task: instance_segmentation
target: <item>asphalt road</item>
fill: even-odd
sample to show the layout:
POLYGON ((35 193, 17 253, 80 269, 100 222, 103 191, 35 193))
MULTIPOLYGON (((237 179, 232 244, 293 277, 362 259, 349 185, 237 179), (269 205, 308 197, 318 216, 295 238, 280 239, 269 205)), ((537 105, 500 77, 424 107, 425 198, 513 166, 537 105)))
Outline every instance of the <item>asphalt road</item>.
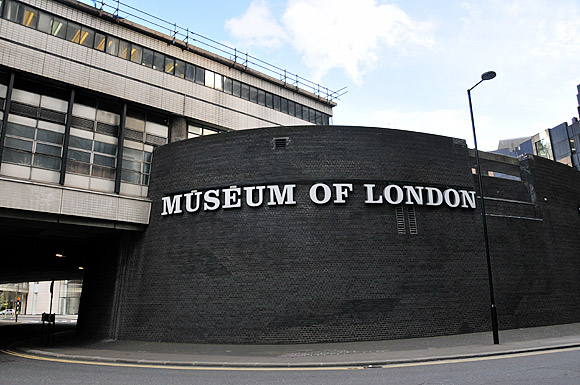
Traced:
POLYGON ((311 384, 466 384, 552 384, 563 385, 580 383, 580 350, 558 351, 537 355, 443 364, 432 364, 417 366, 338 370, 334 369, 322 370, 299 369, 293 370, 223 370, 193 368, 181 369, 150 368, 134 366, 93 365, 80 363, 66 363, 29 359, 0 354, 0 384, 136 384, 140 385, 159 384, 218 384, 222 385, 235 384, 311 384))

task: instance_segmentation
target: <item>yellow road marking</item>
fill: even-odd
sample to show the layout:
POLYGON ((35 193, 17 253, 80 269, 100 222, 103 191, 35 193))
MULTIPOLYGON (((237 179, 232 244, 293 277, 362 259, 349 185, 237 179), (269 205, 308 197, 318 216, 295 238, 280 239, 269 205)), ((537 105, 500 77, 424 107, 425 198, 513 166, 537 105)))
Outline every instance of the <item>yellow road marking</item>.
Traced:
MULTIPOLYGON (((320 371, 343 370, 360 370, 368 368, 370 366, 351 366, 329 367, 274 367, 270 368, 266 367, 214 367, 192 366, 167 365, 157 364, 141 364, 89 361, 44 357, 20 353, 9 350, 0 350, 2 353, 22 358, 43 361, 77 364, 119 367, 148 368, 159 369, 182 370, 204 370, 227 371, 320 371)), ((580 347, 571 347, 538 351, 517 353, 509 353, 489 356, 468 358, 439 360, 419 362, 412 362, 396 364, 372 365, 373 368, 401 368, 422 366, 452 364, 475 362, 515 358, 574 351, 580 351, 580 347)))

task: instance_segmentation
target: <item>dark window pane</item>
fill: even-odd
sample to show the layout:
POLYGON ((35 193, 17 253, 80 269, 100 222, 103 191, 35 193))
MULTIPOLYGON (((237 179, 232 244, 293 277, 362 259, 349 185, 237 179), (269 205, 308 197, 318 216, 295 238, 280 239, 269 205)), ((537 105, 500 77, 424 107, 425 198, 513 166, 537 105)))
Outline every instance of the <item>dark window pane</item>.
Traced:
POLYGON ((52 17, 53 16, 44 12, 40 12, 39 17, 39 19, 37 29, 42 32, 47 33, 51 33, 52 17))
POLYGON ((149 163, 143 163, 143 173, 148 174, 150 174, 150 170, 151 166, 149 163))
POLYGON ((145 162, 151 163, 152 159, 152 153, 148 152, 145 151, 144 154, 144 158, 145 162))
POLYGON ((131 52, 130 59, 131 61, 136 63, 141 64, 142 60, 142 47, 134 44, 132 44, 131 48, 131 52))
POLYGON ((261 90, 258 90, 258 104, 262 105, 263 107, 265 104, 265 91, 261 90))
POLYGON ((288 114, 292 116, 295 116, 295 102, 289 100, 288 103, 288 114))
POLYGON ((94 48, 100 51, 105 51, 106 43, 106 35, 100 34, 101 33, 96 33, 95 35, 94 48))
POLYGON ((230 78, 224 77, 224 92, 231 94, 233 89, 232 79, 230 78))
POLYGON ((153 61, 153 69, 155 69, 159 71, 164 71, 164 67, 165 59, 163 54, 155 52, 154 54, 153 61))
POLYGON ((122 171, 122 175, 121 177, 122 181, 131 183, 138 184, 140 183, 141 175, 139 172, 124 170, 122 171))
POLYGON ((305 106, 303 106, 303 120, 308 121, 309 121, 309 108, 305 106))
POLYGON ((315 114, 315 122, 317 125, 321 125, 322 123, 322 113, 320 111, 316 111, 315 114))
POLYGON ((315 118, 316 111, 312 109, 309 109, 309 120, 311 123, 315 123, 316 121, 316 116, 315 118))
POLYGON ((281 103, 281 110, 282 112, 287 114, 288 112, 288 100, 284 98, 282 98, 281 103))
POLYGON ((105 154, 116 155, 116 152, 117 146, 112 144, 96 141, 94 141, 94 151, 97 152, 105 154))
POLYGON ((34 159, 33 166, 47 169, 56 170, 56 171, 60 170, 61 164, 61 159, 56 157, 48 156, 37 154, 35 154, 34 159))
POLYGON ((191 65, 193 64, 186 63, 185 78, 186 79, 192 81, 194 81, 195 77, 195 66, 191 65))
POLYGON ((175 63, 174 59, 169 57, 166 57, 165 59, 164 72, 167 73, 172 74, 174 73, 175 63))
POLYGON ((78 44, 80 40, 81 32, 81 26, 77 24, 70 22, 68 22, 66 36, 66 40, 71 41, 78 44))
POLYGON ((302 105, 296 103, 295 108, 296 106, 296 117, 302 119, 302 105))
POLYGON ((249 86, 246 84, 242 84, 241 95, 242 98, 248 100, 249 100, 249 86))
POLYGON ((95 154, 94 153, 93 163, 99 165, 110 167, 115 167, 115 160, 117 160, 113 157, 109 157, 101 155, 95 154))
POLYGON ((250 101, 257 103, 258 101, 258 90, 254 87, 250 87, 250 101))
POLYGON ((126 159, 138 161, 140 162, 143 161, 143 151, 129 148, 124 148, 123 151, 123 158, 126 159))
POLYGON ((232 93, 234 96, 241 97, 241 83, 238 81, 234 80, 232 81, 233 87, 233 91, 232 93))
POLYGON ((92 155, 88 152, 81 151, 69 149, 67 158, 69 159, 83 162, 90 163, 90 155, 92 155))
MULTIPOLYGON (((18 10, 19 4, 13 1, 7 1, 5 5, 4 17, 9 20, 14 22, 18 22, 18 10)), ((24 7, 21 4, 20 7, 24 7)))
POLYGON ((323 114, 322 119, 323 117, 323 121, 322 124, 325 125, 329 125, 329 117, 330 119, 329 115, 323 114))
POLYGON ((51 35, 64 39, 66 37, 67 25, 67 21, 58 17, 54 16, 53 19, 51 29, 51 35))
POLYGON ((266 92, 266 107, 271 108, 273 108, 273 95, 270 93, 266 92))
POLYGON ((273 98, 273 103, 274 109, 280 111, 280 104, 281 100, 280 96, 276 95, 274 95, 273 98))
POLYGON ((60 157, 61 155, 61 147, 59 146, 54 146, 40 143, 36 143, 36 151, 34 152, 47 155, 56 156, 60 157))
POLYGON ((200 67, 196 67, 195 74, 195 82, 199 84, 205 85, 205 71, 204 69, 200 67))
POLYGON ((34 137, 35 128, 18 124, 9 122, 6 127, 6 132, 8 135, 12 135, 27 138, 33 139, 34 137))
POLYGON ((97 177, 109 179, 114 179, 115 175, 115 170, 114 168, 110 168, 93 165, 91 175, 97 177))
POLYGON ((75 173, 78 174, 89 175, 90 173, 90 165, 87 163, 81 163, 72 161, 68 161, 66 166, 67 172, 75 173))
POLYGON ((153 58, 154 54, 152 50, 145 48, 143 48, 143 51, 142 64, 147 67, 152 68, 153 64, 153 58))
POLYGON ((92 140, 78 137, 74 136, 71 136, 69 140, 69 146, 72 147, 87 150, 92 150, 92 140))
POLYGON ((119 48, 118 57, 122 58, 123 59, 128 59, 129 57, 129 55, 130 43, 122 40, 119 42, 119 48))
POLYGON ((80 44, 87 47, 92 48, 94 43, 94 39, 95 33, 94 31, 85 27, 82 27, 82 30, 80 36, 80 44))
POLYGON ((32 150, 32 141, 28 141, 20 139, 19 139, 7 137, 5 139, 5 146, 6 148, 10 148, 31 152, 32 150))
POLYGON ((122 164, 122 168, 124 169, 136 171, 141 171, 141 164, 143 163, 133 161, 125 160, 123 160, 122 164))
POLYGON ((107 38, 107 45, 106 52, 109 54, 116 56, 118 55, 119 43, 119 39, 109 36, 107 38))
POLYGON ((184 78, 185 74, 184 72, 185 70, 185 64, 184 62, 180 60, 176 60, 175 63, 175 76, 180 78, 184 78))
POLYGON ((60 133, 45 130, 39 129, 37 131, 37 140, 44 142, 46 142, 58 144, 62 144, 63 142, 64 135, 60 133))
POLYGON ((32 154, 28 152, 23 152, 11 150, 7 148, 3 154, 3 162, 19 164, 24 165, 30 165, 32 160, 32 154))

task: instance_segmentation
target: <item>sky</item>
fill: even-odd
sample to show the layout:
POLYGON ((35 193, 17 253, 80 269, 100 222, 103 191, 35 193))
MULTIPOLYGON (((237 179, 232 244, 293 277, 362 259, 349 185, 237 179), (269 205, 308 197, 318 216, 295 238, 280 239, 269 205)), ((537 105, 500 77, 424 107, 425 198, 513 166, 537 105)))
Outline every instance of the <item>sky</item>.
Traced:
MULTIPOLYGON (((333 111, 333 124, 393 128, 463 138, 471 148, 473 144, 467 90, 479 81, 483 73, 492 70, 498 74, 496 78, 480 84, 471 92, 479 150, 495 150, 500 139, 530 136, 578 116, 577 86, 580 82, 580 0, 470 0, 462 1, 402 0, 390 1, 368 0, 242 0, 204 1, 170 0, 162 2, 150 0, 121 0, 126 4, 227 45, 334 90, 346 89, 333 111)), ((105 0, 105 4, 116 4, 111 0, 105 0)))

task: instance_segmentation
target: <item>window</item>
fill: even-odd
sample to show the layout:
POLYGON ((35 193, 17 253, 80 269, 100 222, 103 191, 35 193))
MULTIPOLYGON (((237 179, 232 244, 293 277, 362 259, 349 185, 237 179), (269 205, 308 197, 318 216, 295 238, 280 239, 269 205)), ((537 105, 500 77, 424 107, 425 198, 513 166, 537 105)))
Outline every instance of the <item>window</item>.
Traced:
POLYGON ((175 62, 173 58, 167 57, 165 59, 164 72, 169 74, 173 74, 174 72, 175 66, 175 62))
POLYGON ((249 86, 246 84, 242 84, 241 87, 241 97, 246 100, 249 100, 249 86))
POLYGON ((195 75, 195 81, 196 83, 204 85, 205 83, 205 71, 203 68, 197 67, 196 66, 195 75))
POLYGON ((130 43, 126 42, 127 41, 120 40, 119 42, 119 46, 118 57, 127 60, 129 56, 130 43))
POLYGON ((282 98, 281 101, 281 112, 286 113, 287 115, 288 111, 288 100, 284 98, 282 98))
POLYGON ((288 114, 292 116, 295 116, 295 102, 288 100, 288 114))
POLYGON ((77 24, 70 22, 68 22, 66 32, 66 40, 76 43, 79 43, 80 39, 81 31, 81 26, 77 24))
POLYGON ((192 81, 196 80, 195 79, 195 66, 191 65, 193 64, 186 63, 185 74, 185 79, 192 81))
POLYGON ((94 48, 100 51, 104 52, 106 47, 106 36, 102 34, 98 33, 95 33, 95 35, 94 48))
POLYGON ((222 75, 216 73, 215 76, 215 89, 219 90, 223 90, 223 79, 222 75))
POLYGON ((280 106, 281 100, 280 96, 276 95, 274 95, 273 100, 273 105, 275 110, 280 111, 280 106))
POLYGON ((216 87, 215 86, 215 75, 212 71, 206 70, 205 71, 205 86, 212 88, 216 87))
POLYGON ((254 87, 250 87, 250 101, 255 102, 253 103, 258 103, 258 90, 254 87))
POLYGON ((82 27, 81 33, 80 35, 80 39, 79 43, 84 46, 91 48, 93 47, 94 43, 95 32, 92 30, 85 27, 82 27))
POLYGON ((52 16, 51 15, 44 12, 40 12, 39 15, 39 19, 37 29, 42 32, 49 34, 51 33, 52 20, 52 16))
POLYGON ((232 93, 234 96, 241 97, 241 83, 238 81, 234 80, 232 81, 233 87, 233 91, 232 93))
POLYGON ((153 66, 152 68, 159 71, 164 71, 165 59, 163 54, 156 52, 154 52, 153 61, 153 66))
POLYGON ((107 41, 107 45, 106 52, 109 54, 116 56, 118 55, 119 45, 119 39, 118 39, 114 37, 108 36, 107 41))
POLYGON ((143 65, 150 68, 154 67, 153 66, 153 60, 154 54, 152 50, 145 48, 143 48, 142 66, 143 65))
POLYGON ((185 76, 185 64, 183 61, 179 60, 175 60, 175 76, 176 76, 183 79, 185 76))
POLYGON ((66 38, 67 28, 67 21, 61 18, 54 16, 52 21, 51 30, 51 35, 64 39, 66 38))
POLYGON ((302 114, 303 106, 299 104, 297 102, 295 106, 296 110, 296 117, 302 119, 302 114))
POLYGON ((124 147, 123 151, 122 174, 121 179, 125 182, 135 184, 147 185, 149 180, 150 168, 152 156, 152 153, 127 147, 124 147))
POLYGON ((265 105, 265 99, 266 99, 265 95, 265 91, 261 90, 258 90, 258 104, 259 104, 263 106, 265 105))
POLYGON ((131 51, 130 60, 133 62, 140 64, 142 63, 142 58, 143 48, 139 46, 135 44, 131 45, 131 51))
POLYGON ((233 85, 232 80, 231 78, 224 77, 224 92, 230 94, 232 94, 233 89, 233 85))
POLYGON ((273 108, 273 95, 270 93, 266 92, 265 94, 266 100, 266 107, 271 108, 273 108))

